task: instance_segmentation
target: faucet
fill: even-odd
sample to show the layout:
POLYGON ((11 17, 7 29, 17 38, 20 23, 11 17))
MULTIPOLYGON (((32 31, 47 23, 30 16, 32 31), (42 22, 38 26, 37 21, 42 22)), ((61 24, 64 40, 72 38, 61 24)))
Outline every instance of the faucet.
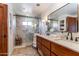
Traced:
POLYGON ((70 40, 73 40, 72 36, 72 32, 68 32, 66 39, 68 40, 69 33, 70 35, 71 33, 71 37, 70 40))
POLYGON ((68 33, 66 38, 68 41, 69 31, 68 33))
POLYGON ((70 31, 71 37, 70 41, 71 40, 73 40, 72 33, 70 31))
MULTIPOLYGON (((71 35, 70 40, 74 41, 73 40, 72 32, 68 32, 66 39, 68 40, 69 33, 71 35)), ((79 37, 76 37, 75 40, 75 42, 78 42, 79 37)))

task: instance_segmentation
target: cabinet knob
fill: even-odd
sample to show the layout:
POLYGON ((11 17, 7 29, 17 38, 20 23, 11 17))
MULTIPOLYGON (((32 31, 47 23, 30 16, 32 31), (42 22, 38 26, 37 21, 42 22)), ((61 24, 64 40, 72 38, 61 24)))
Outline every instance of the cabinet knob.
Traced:
POLYGON ((4 38, 6 38, 8 36, 4 34, 4 38))

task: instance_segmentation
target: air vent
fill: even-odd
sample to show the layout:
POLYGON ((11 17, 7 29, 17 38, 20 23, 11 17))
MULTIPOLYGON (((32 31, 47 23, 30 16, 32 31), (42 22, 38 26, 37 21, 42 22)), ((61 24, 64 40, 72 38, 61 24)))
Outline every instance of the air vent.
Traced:
POLYGON ((40 6, 39 2, 38 4, 37 2, 36 6, 40 6))

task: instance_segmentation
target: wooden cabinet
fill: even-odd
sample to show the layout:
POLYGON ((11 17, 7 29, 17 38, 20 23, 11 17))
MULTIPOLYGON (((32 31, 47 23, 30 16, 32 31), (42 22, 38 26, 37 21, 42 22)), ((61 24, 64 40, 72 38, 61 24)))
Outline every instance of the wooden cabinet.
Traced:
POLYGON ((41 49, 41 37, 37 36, 37 40, 36 45, 37 43, 37 48, 41 49))
POLYGON ((41 43, 38 42, 37 45, 40 50, 41 50, 42 46, 41 47, 41 43))
POLYGON ((38 42, 36 43, 40 42, 41 44, 41 37, 37 36, 37 40, 38 42))
POLYGON ((43 55, 42 51, 41 47, 42 49, 41 41, 41 37, 37 36, 36 38, 37 38, 36 42, 37 46, 37 50, 39 54, 39 55, 43 55))
POLYGON ((42 39, 42 51, 45 56, 50 56, 50 42, 47 40, 43 38, 42 39))
MULTIPOLYGON (((37 36, 37 50, 38 48, 37 52, 39 50, 43 52, 41 53, 45 56, 50 56, 50 42, 41 37, 37 36)), ((39 51, 39 53, 40 53, 40 52, 39 51)))
POLYGON ((52 56, 56 56, 56 54, 52 52, 50 52, 51 57, 52 56))
POLYGON ((42 39, 42 44, 47 48, 50 50, 50 42, 48 40, 44 39, 42 39))
POLYGON ((64 54, 62 47, 60 45, 53 43, 51 43, 51 52, 53 52, 57 55, 62 56, 64 56, 65 52, 64 54))
POLYGON ((66 19, 67 29, 68 32, 77 32, 78 31, 77 26, 78 26, 77 21, 78 23, 77 18, 78 17, 69 17, 69 15, 66 19))
MULTIPOLYGON (((44 38, 36 36, 38 37, 37 40, 37 48, 40 49, 44 56, 79 56, 79 53, 72 50, 63 46, 56 43, 50 41, 44 38), (41 43, 40 41, 41 39, 41 43), (38 38, 39 38, 39 39, 38 40, 38 38)), ((37 51, 38 51, 38 50, 37 49, 37 51)))
POLYGON ((46 48, 46 47, 42 45, 42 48, 41 48, 44 56, 50 56, 50 50, 46 48))
POLYGON ((79 53, 78 53, 74 51, 72 51, 72 50, 60 45, 55 43, 51 43, 51 51, 55 53, 56 55, 63 56, 79 56, 79 53))

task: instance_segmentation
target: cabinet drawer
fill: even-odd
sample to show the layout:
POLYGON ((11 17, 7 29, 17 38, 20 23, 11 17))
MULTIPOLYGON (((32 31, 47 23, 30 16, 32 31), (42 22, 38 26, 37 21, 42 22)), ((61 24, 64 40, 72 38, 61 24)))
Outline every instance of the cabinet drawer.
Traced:
POLYGON ((41 37, 37 36, 37 42, 40 42, 41 44, 41 37))
POLYGON ((40 50, 42 47, 41 48, 41 43, 40 44, 38 41, 37 46, 40 50))
POLYGON ((50 50, 50 42, 48 40, 44 39, 42 39, 42 44, 47 48, 50 50))
POLYGON ((79 53, 73 51, 67 48, 57 44, 53 43, 51 43, 51 51, 55 53, 56 55, 63 56, 79 56, 79 53))
POLYGON ((50 48, 51 52, 54 52, 55 50, 55 45, 56 44, 52 43, 50 44, 51 48, 51 50, 50 48))
POLYGON ((50 52, 46 47, 42 46, 42 51, 44 56, 50 56, 50 52))
POLYGON ((60 51, 63 49, 60 49, 61 47, 54 43, 51 43, 51 52, 54 52, 56 55, 63 56, 64 52, 60 51))

